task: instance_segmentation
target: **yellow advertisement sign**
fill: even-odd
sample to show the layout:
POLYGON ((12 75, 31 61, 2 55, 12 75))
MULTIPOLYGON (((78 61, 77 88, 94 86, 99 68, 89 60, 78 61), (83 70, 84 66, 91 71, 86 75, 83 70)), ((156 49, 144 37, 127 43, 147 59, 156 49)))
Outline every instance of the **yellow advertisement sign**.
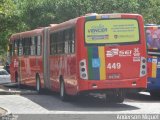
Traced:
POLYGON ((130 19, 113 19, 111 20, 103 20, 87 21, 85 24, 85 39, 86 43, 117 43, 134 42, 139 41, 139 27, 137 21, 138 20, 130 19))

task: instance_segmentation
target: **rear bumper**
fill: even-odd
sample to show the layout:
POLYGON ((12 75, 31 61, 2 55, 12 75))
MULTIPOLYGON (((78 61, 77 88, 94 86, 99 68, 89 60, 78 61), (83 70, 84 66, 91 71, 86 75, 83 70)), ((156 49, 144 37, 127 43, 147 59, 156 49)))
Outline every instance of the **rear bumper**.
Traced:
POLYGON ((98 80, 79 80, 79 90, 78 90, 79 92, 88 91, 93 91, 91 90, 96 91, 97 89, 97 91, 101 90, 101 91, 113 89, 146 89, 147 87, 147 77, 142 77, 144 78, 127 79, 121 80, 100 80, 102 81, 98 80))

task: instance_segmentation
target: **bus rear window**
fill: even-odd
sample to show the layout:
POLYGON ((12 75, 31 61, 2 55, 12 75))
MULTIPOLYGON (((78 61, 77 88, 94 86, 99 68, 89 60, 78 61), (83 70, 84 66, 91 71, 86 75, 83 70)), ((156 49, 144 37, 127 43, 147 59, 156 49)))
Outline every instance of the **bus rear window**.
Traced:
POLYGON ((139 28, 137 20, 133 19, 110 19, 106 20, 107 19, 103 20, 98 20, 90 21, 86 21, 85 26, 85 42, 88 44, 102 44, 107 43, 112 44, 125 43, 138 42, 139 40, 139 28))

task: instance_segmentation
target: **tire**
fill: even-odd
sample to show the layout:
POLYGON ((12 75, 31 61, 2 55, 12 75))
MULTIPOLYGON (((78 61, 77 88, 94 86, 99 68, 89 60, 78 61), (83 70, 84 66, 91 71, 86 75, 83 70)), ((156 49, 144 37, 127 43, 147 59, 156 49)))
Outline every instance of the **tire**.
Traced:
POLYGON ((62 101, 68 101, 69 100, 69 96, 66 94, 65 89, 65 85, 63 80, 61 80, 60 83, 60 97, 62 101))
POLYGON ((115 102, 118 103, 123 103, 124 102, 124 98, 125 98, 123 94, 122 92, 122 94, 118 94, 115 98, 115 102))
POLYGON ((106 102, 111 103, 123 103, 125 98, 125 93, 122 91, 118 91, 120 92, 114 92, 111 94, 106 94, 106 102))
POLYGON ((21 84, 18 73, 16 71, 15 76, 15 82, 17 83, 17 87, 20 88, 21 88, 21 84))
POLYGON ((40 77, 38 75, 36 78, 36 90, 39 94, 41 91, 40 77))
POLYGON ((15 72, 15 82, 18 83, 18 74, 19 73, 15 72))

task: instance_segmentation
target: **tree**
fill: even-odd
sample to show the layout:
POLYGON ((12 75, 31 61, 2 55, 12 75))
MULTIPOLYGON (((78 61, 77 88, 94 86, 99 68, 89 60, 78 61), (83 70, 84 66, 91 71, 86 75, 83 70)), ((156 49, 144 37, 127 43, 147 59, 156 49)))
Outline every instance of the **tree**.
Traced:
POLYGON ((34 29, 38 27, 42 27, 50 25, 48 24, 58 23, 89 13, 138 13, 143 15, 145 19, 145 22, 148 23, 152 21, 155 23, 160 23, 160 20, 158 19, 159 15, 158 16, 157 12, 160 13, 160 4, 159 0, 53 0, 14 0, 19 2, 16 3, 19 4, 18 7, 21 17, 22 23, 24 23, 28 28, 29 29, 34 29))
POLYGON ((0 54, 4 54, 1 52, 5 51, 6 51, 8 40, 8 35, 10 31, 9 29, 13 26, 14 23, 12 19, 12 12, 13 12, 15 8, 14 4, 12 0, 1 0, 0 3, 0 24, 1 22, 0 27, 0 43, 1 53, 0 54))
POLYGON ((5 54, 2 52, 6 52, 7 48, 8 41, 11 34, 22 31, 22 30, 26 30, 26 26, 25 25, 21 20, 19 10, 18 11, 15 1, 17 0, 1 0, 0 3, 0 48, 1 50, 0 54, 5 54))
POLYGON ((0 0, 0 49, 3 49, 3 51, 6 51, 9 36, 14 33, 28 30, 37 28, 38 27, 42 27, 49 26, 49 24, 59 23, 76 17, 84 15, 88 13, 135 13, 142 14, 146 23, 151 23, 160 24, 160 18, 159 20, 160 10, 160 1, 158 0, 0 0))
POLYGON ((30 29, 34 29, 38 27, 44 27, 49 25, 49 24, 53 23, 54 17, 54 4, 52 4, 48 1, 50 0, 24 0, 23 4, 21 3, 20 9, 21 13, 21 17, 24 22, 29 28, 30 29))

